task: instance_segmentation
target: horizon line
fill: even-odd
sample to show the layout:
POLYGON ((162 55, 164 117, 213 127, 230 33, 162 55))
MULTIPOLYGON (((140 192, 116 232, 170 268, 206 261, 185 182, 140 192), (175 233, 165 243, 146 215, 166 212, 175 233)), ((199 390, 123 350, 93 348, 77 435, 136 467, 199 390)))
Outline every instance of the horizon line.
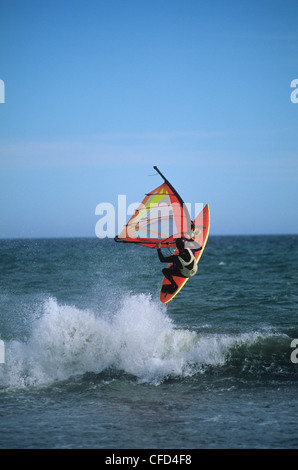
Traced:
MULTIPOLYGON (((110 240, 114 241, 114 238, 110 237, 99 238, 95 234, 94 236, 88 235, 74 235, 72 236, 28 236, 20 237, 16 236, 10 237, 0 237, 0 241, 19 240, 51 240, 65 239, 63 240, 86 239, 94 240, 96 239, 102 241, 110 240)), ((272 236, 276 237, 281 236, 279 237, 290 236, 298 236, 298 233, 269 233, 239 234, 232 233, 230 234, 209 234, 209 238, 212 237, 261 237, 272 236)))

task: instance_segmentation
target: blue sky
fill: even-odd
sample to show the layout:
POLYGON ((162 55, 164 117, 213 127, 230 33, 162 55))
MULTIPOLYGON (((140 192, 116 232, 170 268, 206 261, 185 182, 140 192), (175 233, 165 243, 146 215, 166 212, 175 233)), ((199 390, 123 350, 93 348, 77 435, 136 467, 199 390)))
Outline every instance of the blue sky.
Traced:
POLYGON ((157 165, 188 203, 202 202, 211 204, 211 234, 269 234, 298 233, 298 105, 291 102, 291 81, 298 78, 298 4, 296 0, 221 1, 181 0, 90 0, 78 1, 2 0, 0 7, 0 78, 5 82, 5 103, 0 103, 0 237, 95 236, 96 206, 102 202, 117 203, 117 194, 126 194, 128 203, 141 201, 145 192, 161 183, 160 176, 154 176, 153 165, 157 165))

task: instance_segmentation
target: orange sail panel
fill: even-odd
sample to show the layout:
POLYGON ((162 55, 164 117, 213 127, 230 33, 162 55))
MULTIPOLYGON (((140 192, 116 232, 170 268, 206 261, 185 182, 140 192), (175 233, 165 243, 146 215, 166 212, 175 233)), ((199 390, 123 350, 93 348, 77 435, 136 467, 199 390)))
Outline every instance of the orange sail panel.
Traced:
POLYGON ((116 237, 116 241, 130 242, 153 248, 156 246, 156 242, 160 242, 162 246, 175 246, 175 239, 179 237, 186 236, 190 233, 190 217, 186 206, 179 195, 167 180, 155 189, 148 193, 119 235, 116 237))

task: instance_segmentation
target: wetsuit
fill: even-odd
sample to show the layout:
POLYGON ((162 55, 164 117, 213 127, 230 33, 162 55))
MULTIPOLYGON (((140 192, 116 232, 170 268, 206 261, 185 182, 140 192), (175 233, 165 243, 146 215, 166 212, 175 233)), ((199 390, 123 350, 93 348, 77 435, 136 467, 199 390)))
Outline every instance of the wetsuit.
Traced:
POLYGON ((193 276, 197 270, 197 266, 196 261, 193 255, 194 252, 202 250, 202 247, 197 247, 199 248, 193 249, 184 248, 184 250, 176 255, 173 255, 165 257, 162 253, 160 248, 157 251, 158 255, 161 262, 173 263, 171 267, 162 269, 162 271, 165 277, 170 281, 171 285, 171 290, 175 291, 178 287, 173 277, 174 276, 182 277, 187 278, 193 276))

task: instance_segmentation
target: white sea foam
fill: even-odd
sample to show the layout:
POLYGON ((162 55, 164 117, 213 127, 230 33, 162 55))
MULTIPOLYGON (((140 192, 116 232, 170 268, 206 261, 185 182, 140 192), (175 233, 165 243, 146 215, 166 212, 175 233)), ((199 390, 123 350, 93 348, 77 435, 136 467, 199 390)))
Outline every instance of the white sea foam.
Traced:
POLYGON ((231 348, 239 343, 256 341, 253 334, 237 336, 202 334, 187 329, 177 328, 160 304, 154 301, 147 294, 127 295, 113 312, 102 312, 98 314, 92 311, 79 309, 69 305, 61 305, 52 297, 45 302, 42 316, 34 322, 28 342, 12 341, 6 345, 6 366, 0 369, 0 383, 6 387, 18 387, 39 386, 89 372, 99 373, 109 368, 117 369, 133 375, 141 382, 159 383, 169 376, 185 376, 204 371, 205 365, 224 365, 228 359, 231 348))

